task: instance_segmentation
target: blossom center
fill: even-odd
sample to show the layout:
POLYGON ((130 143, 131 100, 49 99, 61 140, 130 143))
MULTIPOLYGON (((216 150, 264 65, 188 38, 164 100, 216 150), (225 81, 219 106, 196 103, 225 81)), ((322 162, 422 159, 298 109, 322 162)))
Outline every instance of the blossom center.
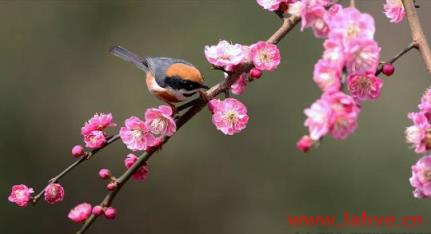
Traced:
POLYGON ((140 129, 136 129, 132 131, 132 134, 134 138, 140 138, 142 135, 142 131, 140 129))
POLYGON ((150 125, 151 131, 152 133, 156 135, 160 135, 166 131, 167 125, 166 120, 164 118, 160 117, 158 118, 153 120, 150 125))
POLYGON ((431 149, 431 129, 427 129, 426 132, 425 136, 424 141, 425 144, 427 149, 431 149))
POLYGON ((428 169, 423 172, 423 176, 426 181, 431 181, 431 170, 429 169, 428 169))
POLYGON ((236 112, 232 110, 227 111, 224 115, 224 118, 230 123, 236 123, 238 119, 238 116, 236 112))
POLYGON ((359 33, 359 29, 357 25, 353 22, 351 22, 347 28, 346 35, 347 33, 347 37, 351 39, 357 37, 359 33))

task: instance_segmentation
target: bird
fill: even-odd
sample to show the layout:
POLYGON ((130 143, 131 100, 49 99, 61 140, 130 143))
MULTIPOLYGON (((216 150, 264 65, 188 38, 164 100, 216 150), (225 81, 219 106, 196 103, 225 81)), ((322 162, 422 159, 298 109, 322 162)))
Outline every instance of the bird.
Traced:
POLYGON ((181 59, 166 57, 141 57, 123 47, 117 45, 109 49, 110 53, 124 60, 133 64, 138 68, 146 73, 146 84, 149 92, 172 107, 175 113, 175 104, 187 100, 196 93, 203 94, 203 91, 210 88, 204 84, 204 78, 198 69, 191 63, 181 59))

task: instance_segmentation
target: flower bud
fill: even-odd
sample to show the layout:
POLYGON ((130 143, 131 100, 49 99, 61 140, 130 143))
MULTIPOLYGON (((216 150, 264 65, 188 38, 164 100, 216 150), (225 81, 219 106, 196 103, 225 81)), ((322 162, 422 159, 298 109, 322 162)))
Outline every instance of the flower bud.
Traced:
POLYGON ((111 173, 109 169, 101 169, 99 172, 99 177, 104 180, 109 179, 111 177, 111 173))
POLYGON ((106 208, 104 212, 105 218, 110 219, 115 219, 116 215, 116 210, 114 208, 110 207, 106 208))
POLYGON ((302 137, 297 143, 297 145, 296 145, 299 150, 305 153, 306 152, 310 149, 313 144, 313 140, 308 136, 306 135, 302 137))
POLYGON ((92 214, 95 214, 93 215, 98 216, 102 214, 103 212, 103 207, 102 207, 98 205, 96 206, 94 206, 92 210, 92 214))
POLYGON ((77 158, 83 156, 85 153, 83 146, 79 145, 75 145, 72 149, 72 155, 77 158))
POLYGON ((395 71, 395 67, 391 64, 389 63, 387 63, 383 65, 382 72, 384 74, 387 76, 391 76, 394 72, 395 71))

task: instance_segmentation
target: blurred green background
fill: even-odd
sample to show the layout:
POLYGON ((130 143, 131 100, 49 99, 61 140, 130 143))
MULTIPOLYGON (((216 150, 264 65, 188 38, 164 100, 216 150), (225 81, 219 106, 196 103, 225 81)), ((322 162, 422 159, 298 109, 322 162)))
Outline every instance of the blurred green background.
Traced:
MULTIPOLYGON (((119 214, 115 221, 98 220, 88 233, 176 233, 193 234, 248 233, 316 233, 324 231, 347 233, 348 229, 338 230, 321 228, 293 229, 288 227, 287 216, 329 214, 342 218, 343 212, 401 216, 418 214, 423 216, 425 223, 421 228, 391 231, 431 231, 431 202, 413 198, 408 180, 411 174, 410 167, 418 158, 404 141, 404 128, 410 124, 405 114, 415 110, 422 93, 431 82, 418 53, 410 53, 397 62, 395 75, 386 79, 382 95, 378 101, 366 103, 360 117, 360 128, 346 141, 325 140, 319 148, 304 155, 295 148, 296 141, 305 133, 303 109, 321 95, 311 78, 313 66, 322 53, 322 40, 314 38, 310 31, 300 32, 298 26, 279 44, 283 56, 280 68, 251 85, 240 99, 246 104, 251 118, 247 129, 233 138, 222 134, 211 124, 209 111, 204 110, 185 126, 150 162, 150 178, 144 182, 130 181, 114 202, 119 214)), ((183 58, 195 64, 204 73, 209 84, 214 84, 222 79, 220 72, 210 70, 203 54, 204 46, 224 39, 243 44, 250 44, 267 37, 279 27, 280 21, 276 16, 264 10, 251 0, 214 0, 85 1, 13 0, 0 2, 0 133, 0 195, 0 233, 73 233, 80 227, 66 218, 69 209, 80 202, 98 203, 106 193, 105 182, 97 178, 97 171, 103 167, 110 168, 116 175, 124 171, 123 160, 128 151, 118 142, 72 172, 61 182, 66 190, 65 202, 52 206, 41 201, 36 207, 19 208, 7 201, 11 185, 23 182, 39 191, 49 179, 73 161, 70 150, 74 144, 81 143, 80 126, 96 112, 112 112, 119 126, 130 115, 142 116, 146 108, 162 104, 147 92, 141 71, 106 52, 113 44, 119 44, 141 55, 153 55, 183 58)), ((410 34, 406 20, 400 25, 391 24, 383 15, 383 0, 357 0, 358 9, 373 14, 376 20, 376 38, 382 48, 382 59, 391 57, 410 42, 410 34)), ((428 35, 431 27, 431 1, 420 0, 420 16, 428 35)), ((385 229, 359 229, 363 231, 389 231, 385 229)))

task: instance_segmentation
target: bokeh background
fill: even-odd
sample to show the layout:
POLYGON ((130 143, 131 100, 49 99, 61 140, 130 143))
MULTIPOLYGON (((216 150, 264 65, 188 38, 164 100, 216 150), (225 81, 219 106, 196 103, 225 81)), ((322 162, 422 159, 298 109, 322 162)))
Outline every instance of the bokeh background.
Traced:
MULTIPOLYGON (((411 174, 410 167, 418 158, 404 141, 404 130, 409 124, 406 114, 415 110, 421 95, 431 82, 418 53, 410 53, 397 62, 395 75, 386 79, 380 100, 365 104, 360 117, 360 128, 346 141, 325 140, 319 148, 307 154, 300 153, 295 147, 296 141, 305 133, 303 109, 321 95, 311 78, 313 66, 322 53, 322 40, 314 38, 310 31, 300 32, 298 26, 279 44, 283 56, 280 68, 249 86, 247 92, 239 98, 246 104, 251 118, 247 129, 237 136, 224 136, 211 124, 209 111, 203 111, 185 126, 150 162, 150 178, 144 182, 130 181, 114 202, 119 214, 115 221, 98 220, 88 233, 182 233, 187 234, 256 233, 315 233, 326 231, 348 233, 348 229, 339 230, 311 228, 294 230, 288 226, 287 215, 302 215, 334 214, 341 219, 344 211, 382 215, 423 215, 425 223, 421 228, 391 231, 431 231, 431 202, 413 198, 408 180, 411 174)), ((210 0, 86 1, 10 0, 0 2, 0 198, 0 233, 73 233, 80 227, 66 218, 69 209, 80 202, 98 203, 106 193, 105 182, 97 178, 97 171, 104 166, 117 174, 124 171, 123 160, 128 151, 119 141, 72 172, 61 182, 66 190, 65 202, 54 206, 41 202, 35 207, 19 208, 7 201, 11 185, 19 183, 27 184, 39 191, 49 179, 73 161, 70 151, 73 144, 81 143, 80 128, 86 120, 96 112, 112 112, 119 126, 130 115, 142 116, 146 108, 162 104, 147 92, 141 71, 106 52, 113 44, 120 44, 141 55, 154 55, 184 58, 199 67, 211 85, 223 79, 220 71, 211 71, 203 55, 204 45, 217 43, 220 38, 247 45, 268 37, 280 26, 279 19, 250 0, 210 0)), ((382 12, 383 0, 357 0, 358 8, 373 15, 376 20, 376 38, 382 47, 382 59, 389 58, 410 43, 410 35, 406 20, 399 25, 390 24, 382 12)), ((431 23, 431 1, 420 0, 419 14, 428 35, 431 23)), ((363 231, 389 231, 385 229, 359 229, 363 231)))

